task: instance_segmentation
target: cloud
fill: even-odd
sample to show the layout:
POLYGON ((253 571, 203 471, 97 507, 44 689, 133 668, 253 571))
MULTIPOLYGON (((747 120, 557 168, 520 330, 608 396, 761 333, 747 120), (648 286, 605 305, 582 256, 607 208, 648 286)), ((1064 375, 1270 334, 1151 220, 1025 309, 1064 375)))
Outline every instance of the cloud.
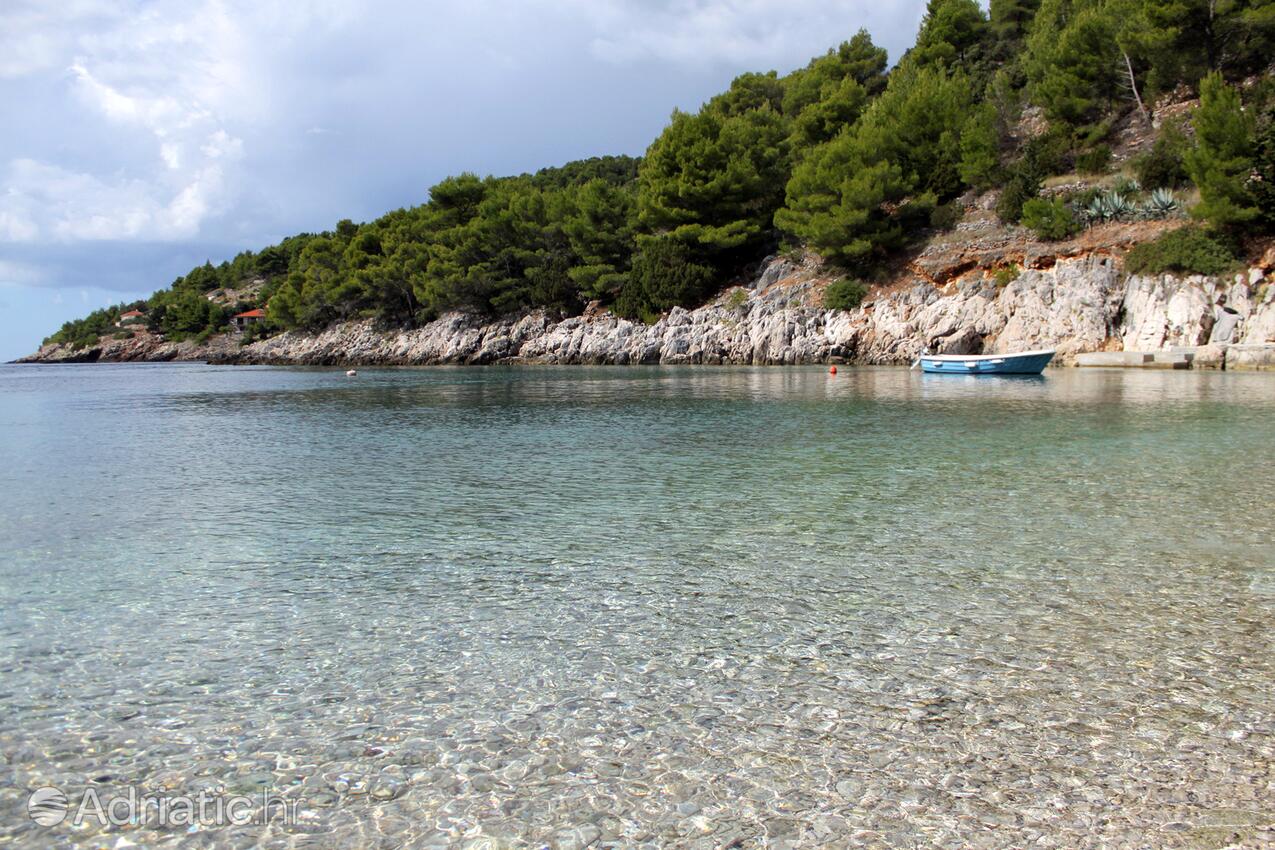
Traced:
POLYGON ((53 4, 42 0, 7 0, 0 8, 0 79, 23 77, 65 65, 65 57, 70 53, 79 34, 121 18, 121 10, 108 0, 62 0, 53 4))
POLYGON ((235 159, 239 158, 243 152, 243 145, 242 140, 230 136, 223 130, 219 129, 209 136, 205 143, 200 147, 200 151, 210 160, 235 159))
POLYGON ((0 286, 12 286, 37 284, 41 282, 42 276, 41 270, 28 264, 4 260, 0 260, 0 286))
MULTIPOLYGON (((340 218, 363 220, 424 200, 429 185, 460 171, 507 175, 604 153, 640 154, 663 127, 674 107, 694 109, 743 71, 796 68, 866 26, 895 59, 915 33, 925 0, 843 0, 364 0, 0 0, 0 213, 0 272, 28 287, 137 294, 161 288, 195 265, 267 245, 295 232, 329 229, 340 218)), ((0 337, 48 332, 0 315, 0 337)))
POLYGON ((165 136, 173 129, 188 125, 201 117, 208 117, 207 110, 184 108, 173 98, 168 96, 144 97, 127 95, 100 80, 84 66, 85 59, 79 58, 68 68, 77 81, 79 92, 88 105, 99 110, 106 116, 115 121, 141 124, 161 136, 165 136))
MULTIPOLYGON (((172 189, 151 180, 121 176, 101 177, 30 159, 12 160, 5 176, 7 192, 0 200, 0 240, 14 242, 36 240, 60 243, 83 241, 166 241, 190 238, 198 234, 201 223, 224 199, 225 179, 221 165, 213 161, 190 173, 181 175, 181 181, 172 189)), ((210 144, 219 145, 217 159, 225 155, 214 136, 210 144)))
POLYGON ((590 42, 590 49, 596 58, 617 64, 653 60, 694 67, 718 63, 762 69, 782 66, 795 55, 813 55, 821 50, 811 48, 832 33, 847 37, 862 26, 896 32, 903 20, 914 26, 917 3, 899 2, 882 4, 828 3, 821 0, 649 0, 635 3, 622 0, 586 0, 578 3, 579 12, 591 21, 597 33, 590 42))
POLYGON ((13 201, 15 209, 6 209, 4 200, 0 198, 0 242, 28 242, 34 240, 39 233, 39 229, 24 212, 15 208, 19 205, 13 201))
MULTIPOLYGON (((0 139, 0 165, 7 177, 0 198, 0 244, 255 238, 256 242, 313 224, 281 217, 284 209, 331 208, 324 217, 379 211, 408 199, 378 201, 366 194, 427 167, 494 172, 532 168, 572 155, 641 150, 659 125, 618 147, 586 149, 571 124, 586 121, 608 85, 647 86, 648 92, 617 92, 608 109, 629 109, 632 124, 689 104, 655 88, 677 84, 680 74, 703 75, 709 86, 686 79, 686 95, 698 96, 723 87, 716 67, 741 70, 793 67, 874 20, 895 31, 899 17, 913 30, 920 0, 881 4, 785 0, 442 0, 429 4, 384 0, 365 6, 352 0, 159 0, 131 2, 8 0, 0 17, 0 77, 42 82, 56 97, 30 96, 27 108, 47 113, 48 134, 19 150, 0 139), (338 203, 361 188, 365 196, 351 209, 335 210, 338 203), (538 145, 565 151, 538 163, 538 145)), ((0 107, 0 124, 20 123, 21 106, 0 107)), ((417 199, 440 172, 416 180, 417 199)))
POLYGON ((197 237, 207 219, 228 206, 228 173, 244 155, 244 142, 227 130, 224 109, 249 97, 233 62, 239 32, 222 2, 208 2, 188 10, 165 4, 112 18, 99 6, 74 2, 59 16, 39 13, 28 6, 6 16, 6 21, 39 41, 54 28, 60 31, 95 21, 98 25, 72 39, 47 39, 48 51, 4 67, 9 76, 49 69, 58 50, 76 53, 65 69, 73 108, 103 121, 103 138, 115 141, 96 151, 90 167, 73 168, 27 155, 11 158, 7 164, 4 195, 0 196, 0 242, 46 241, 52 243, 112 240, 170 241, 197 237), (137 133, 152 140, 139 150, 137 133))

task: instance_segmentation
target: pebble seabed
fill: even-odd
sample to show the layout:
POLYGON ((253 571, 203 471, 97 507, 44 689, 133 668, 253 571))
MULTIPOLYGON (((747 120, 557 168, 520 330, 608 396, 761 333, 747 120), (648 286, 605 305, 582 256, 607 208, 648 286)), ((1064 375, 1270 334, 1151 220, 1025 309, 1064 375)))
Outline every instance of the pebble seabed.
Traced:
POLYGON ((1139 631, 1140 605, 1096 610, 1009 597, 993 587, 979 603, 957 588, 974 576, 943 575, 964 603, 955 618, 905 608, 906 582, 887 592, 868 577, 825 591, 872 600, 870 615, 826 617, 772 587, 712 572, 688 584, 682 576, 646 575, 647 597, 623 581, 582 570, 556 584, 572 600, 552 602, 553 620, 537 625, 527 611, 549 601, 526 591, 525 576, 491 576, 459 593, 481 591, 488 617, 440 616, 425 630, 401 613, 374 628, 355 605, 327 637, 257 634, 275 645, 232 693, 196 677, 139 678, 132 706, 110 706, 108 684, 95 681, 100 714, 65 725, 52 699, 26 716, 41 727, 34 735, 3 734, 8 803, 21 807, 20 789, 54 784, 79 800, 90 776, 103 794, 129 781, 171 793, 272 791, 299 801, 296 825, 56 833, 11 818, 3 842, 26 846, 339 847, 357 848, 808 847, 1271 847, 1270 658, 1236 657, 1227 640, 1270 629, 1269 611, 1211 610, 1168 595, 1156 610, 1173 628, 1139 631), (1095 618, 1138 634, 1116 644, 1097 639, 1058 650, 1059 631, 1095 625, 1095 618), (311 667, 281 681, 272 666, 284 658, 311 667), (474 649, 429 650, 444 634, 474 649), (348 668, 379 672, 363 682, 341 679, 348 668), (155 718, 143 740, 135 725, 144 713, 155 718), (1016 614, 992 616, 994 597, 1016 614))
MULTIPOLYGON (((981 399, 958 452, 931 427, 917 430, 926 461, 865 451, 855 476, 818 452, 856 414, 811 408, 798 431, 793 412, 709 399, 719 424, 700 431, 701 404, 679 413, 657 403, 640 412, 677 433, 678 447, 709 447, 691 480, 671 450, 610 438, 607 422, 638 415, 632 405, 593 409, 597 458, 620 456, 631 476, 600 479, 585 461, 573 472, 494 459, 473 426, 440 431, 445 461, 424 497, 400 470, 401 445, 417 425, 415 376, 397 375, 367 405, 379 405, 385 456, 365 452, 363 469, 383 510, 364 525, 343 507, 360 492, 353 484, 309 490, 306 522, 279 496, 258 495, 250 520, 222 501, 222 538, 157 538, 155 552, 191 545, 164 582, 119 562, 87 611, 75 571, 51 567, 41 593, 8 600, 0 683, 0 845, 25 847, 342 848, 1255 848, 1275 846, 1272 719, 1274 582, 1265 501, 1228 497, 1182 522, 1176 477, 1193 467, 1224 472, 1236 448, 1217 439, 1222 420, 1181 407, 1162 431, 1130 406, 1062 427, 1054 404, 1040 415, 981 399), (75 805, 93 787, 105 796, 131 785, 169 794, 274 792, 297 803, 298 822, 204 828, 42 828, 25 816, 27 788, 59 786, 75 805), (233 547, 247 521, 268 524, 292 558, 258 563, 233 547), (435 493, 444 493, 464 528, 412 538, 435 493), (1060 429, 1028 454, 1005 460, 994 450, 1013 428, 1060 429), (725 456, 719 434, 737 424, 769 435, 750 456, 725 456), (1050 530, 1004 521, 1028 497, 1050 530), (1140 450, 1177 445, 1186 433, 1199 458, 1162 451, 1153 465, 1140 450), (609 498, 578 514, 598 487, 624 489, 628 508, 609 498), (810 491, 844 493, 828 511, 810 508, 810 491), (944 481, 949 489, 932 516, 921 511, 944 481), (308 520, 342 535, 316 544, 308 520), (981 495, 950 481, 997 481, 981 495), (1068 446, 1081 433, 1090 452, 1068 446)), ((513 455, 578 447, 571 417, 540 411, 533 430, 519 430, 502 406, 501 435, 513 455)), ((915 426, 920 409, 886 402, 857 419, 861 440, 915 426)), ((347 409, 323 396, 327 447, 347 452, 363 438, 347 409)), ((304 396, 242 400, 265 430, 304 396)), ((840 378, 955 393, 900 372, 840 378)), ((300 376, 326 392, 356 394, 342 376, 300 376)), ((192 395, 172 403, 183 411, 235 415, 192 395)), ((562 389, 580 403, 581 383, 562 389)), ((131 522, 127 502, 111 509, 131 522)))

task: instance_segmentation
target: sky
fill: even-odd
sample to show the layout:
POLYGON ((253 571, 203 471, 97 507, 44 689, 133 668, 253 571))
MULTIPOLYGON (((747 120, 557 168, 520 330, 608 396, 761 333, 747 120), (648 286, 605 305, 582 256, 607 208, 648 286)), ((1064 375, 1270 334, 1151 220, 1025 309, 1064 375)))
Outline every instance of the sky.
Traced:
POLYGON ((0 363, 31 352, 63 322, 105 305, 147 296, 205 260, 217 262, 299 232, 329 229, 342 217, 360 221, 427 200, 429 187, 451 173, 515 174, 603 153, 639 155, 664 127, 673 109, 694 110, 742 71, 793 70, 866 27, 894 61, 914 38, 925 0, 287 0, 57 0, 2 0, 0 12, 0 363))

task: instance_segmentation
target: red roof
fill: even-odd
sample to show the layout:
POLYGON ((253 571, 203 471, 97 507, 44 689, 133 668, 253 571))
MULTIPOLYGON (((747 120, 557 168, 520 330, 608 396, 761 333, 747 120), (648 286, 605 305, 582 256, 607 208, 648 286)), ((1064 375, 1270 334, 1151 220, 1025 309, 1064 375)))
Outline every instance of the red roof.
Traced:
POLYGON ((146 315, 142 312, 137 310, 130 310, 132 311, 125 312, 120 315, 120 318, 140 317, 146 315))
POLYGON ((266 314, 264 309, 259 308, 237 314, 232 318, 264 318, 266 314))

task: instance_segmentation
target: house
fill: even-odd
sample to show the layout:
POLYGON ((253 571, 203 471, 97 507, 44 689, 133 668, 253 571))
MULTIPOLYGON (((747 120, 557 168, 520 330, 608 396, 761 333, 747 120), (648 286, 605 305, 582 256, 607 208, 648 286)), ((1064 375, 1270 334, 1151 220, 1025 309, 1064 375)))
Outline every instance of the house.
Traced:
POLYGON ((235 328, 242 331, 251 325, 263 322, 267 316, 264 309, 258 308, 253 310, 248 311, 237 314, 232 317, 231 321, 235 328))
POLYGON ((115 324, 118 328, 139 323, 144 322, 146 317, 144 313, 138 310, 131 310, 121 314, 115 324))

